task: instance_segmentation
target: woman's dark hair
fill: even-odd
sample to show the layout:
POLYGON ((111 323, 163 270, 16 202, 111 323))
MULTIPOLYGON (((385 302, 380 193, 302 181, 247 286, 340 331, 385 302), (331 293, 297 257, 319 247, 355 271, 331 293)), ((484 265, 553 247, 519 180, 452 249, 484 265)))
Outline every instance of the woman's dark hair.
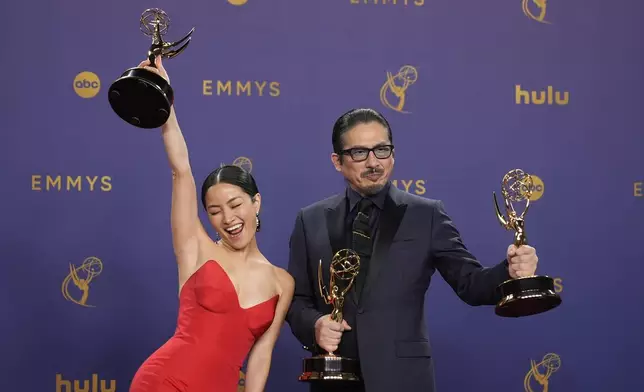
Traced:
POLYGON ((203 206, 206 209, 206 202, 205 200, 206 194, 209 188, 219 183, 226 183, 238 186, 252 198, 259 192, 254 178, 247 170, 235 165, 225 165, 216 169, 207 176, 202 185, 201 197, 203 206))
POLYGON ((343 150, 342 135, 360 123, 365 123, 376 122, 382 125, 387 130, 389 139, 393 143, 392 131, 388 122, 383 115, 372 109, 368 108, 359 108, 357 109, 353 109, 345 113, 337 119, 333 127, 332 138, 332 144, 334 152, 338 155, 343 150))

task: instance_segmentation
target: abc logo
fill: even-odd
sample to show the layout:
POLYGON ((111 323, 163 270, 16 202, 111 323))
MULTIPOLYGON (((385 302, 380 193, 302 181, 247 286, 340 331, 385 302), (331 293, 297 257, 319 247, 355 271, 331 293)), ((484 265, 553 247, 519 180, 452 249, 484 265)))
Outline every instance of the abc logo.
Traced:
POLYGON ((246 4, 248 0, 228 0, 229 3, 236 6, 240 6, 246 4))
POLYGON ((534 175, 531 174, 533 184, 532 187, 532 193, 530 199, 530 201, 535 201, 541 198, 543 195, 545 188, 545 186, 543 182, 538 176, 534 175))
POLYGON ((75 78, 73 83, 73 87, 76 94, 83 98, 92 98, 96 96, 100 90, 100 81, 97 75, 89 71, 85 71, 78 74, 75 78))

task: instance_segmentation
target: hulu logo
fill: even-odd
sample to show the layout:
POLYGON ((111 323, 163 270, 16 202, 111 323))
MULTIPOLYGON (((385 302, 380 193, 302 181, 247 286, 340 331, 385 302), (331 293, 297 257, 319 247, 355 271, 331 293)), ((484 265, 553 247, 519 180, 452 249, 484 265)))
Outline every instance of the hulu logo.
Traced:
POLYGON ((109 388, 107 385, 107 380, 99 380, 98 374, 94 373, 91 378, 91 380, 69 380, 63 379, 62 374, 56 374, 56 392, 116 392, 116 380, 109 380, 109 388))
POLYGON ((515 85, 515 103, 518 105, 522 104, 527 105, 545 105, 543 104, 551 105, 555 104, 560 105, 567 105, 569 102, 569 92, 565 91, 562 92, 554 90, 553 86, 547 86, 547 88, 536 91, 523 90, 520 85, 515 85))

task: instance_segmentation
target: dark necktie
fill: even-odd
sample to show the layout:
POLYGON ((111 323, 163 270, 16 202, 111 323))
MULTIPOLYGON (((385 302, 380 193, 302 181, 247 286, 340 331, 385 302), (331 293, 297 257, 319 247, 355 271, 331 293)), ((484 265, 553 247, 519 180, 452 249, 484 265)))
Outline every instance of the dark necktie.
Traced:
POLYGON ((360 297, 367 275, 369 262, 371 255, 372 248, 371 229, 369 224, 372 202, 368 199, 362 199, 358 205, 358 211, 356 217, 353 222, 352 231, 352 249, 357 252, 360 257, 360 267, 358 275, 356 278, 355 285, 356 294, 360 297))

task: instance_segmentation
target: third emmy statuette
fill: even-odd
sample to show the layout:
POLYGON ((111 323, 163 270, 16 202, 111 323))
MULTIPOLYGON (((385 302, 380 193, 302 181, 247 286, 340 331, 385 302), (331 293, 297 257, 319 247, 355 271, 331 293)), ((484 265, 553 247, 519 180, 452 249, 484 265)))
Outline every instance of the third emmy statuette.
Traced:
MULTIPOLYGON (((507 280, 499 286, 502 297, 495 310, 496 314, 503 317, 523 317, 546 312, 560 305, 562 301, 559 295, 555 292, 553 279, 547 276, 530 276, 507 280)), ((496 193, 493 192, 497 218, 503 227, 514 232, 514 245, 518 247, 527 244, 524 219, 529 207, 533 188, 532 177, 520 169, 513 169, 503 177, 501 190, 504 201, 507 217, 502 215, 497 202, 496 193), (513 202, 519 203, 525 201, 525 208, 521 215, 517 215, 513 202)))
MULTIPOLYGON (((108 100, 114 112, 125 121, 137 127, 146 129, 157 128, 163 125, 169 117, 171 107, 174 101, 174 92, 168 81, 159 75, 143 68, 135 67, 127 70, 110 86, 108 100)), ((168 30, 170 23, 169 17, 162 9, 152 8, 144 11, 140 18, 140 29, 146 35, 152 38, 152 43, 148 52, 148 57, 151 67, 155 67, 155 59, 158 55, 164 58, 173 58, 183 51, 189 44, 194 27, 187 35, 175 42, 164 42, 162 37, 168 30), (182 46, 176 49, 171 49, 184 42, 182 46)))
MULTIPOLYGON (((334 307, 330 316, 332 320, 342 324, 343 318, 343 307, 345 296, 351 287, 359 271, 360 265, 360 259, 357 253, 350 249, 342 249, 334 255, 330 264, 330 274, 329 291, 322 285, 322 261, 320 260, 318 271, 318 282, 320 293, 326 304, 330 304, 334 307)), ((299 381, 334 380, 358 381, 360 377, 358 361, 354 359, 337 356, 332 353, 321 355, 303 359, 303 372, 299 377, 299 381)))

